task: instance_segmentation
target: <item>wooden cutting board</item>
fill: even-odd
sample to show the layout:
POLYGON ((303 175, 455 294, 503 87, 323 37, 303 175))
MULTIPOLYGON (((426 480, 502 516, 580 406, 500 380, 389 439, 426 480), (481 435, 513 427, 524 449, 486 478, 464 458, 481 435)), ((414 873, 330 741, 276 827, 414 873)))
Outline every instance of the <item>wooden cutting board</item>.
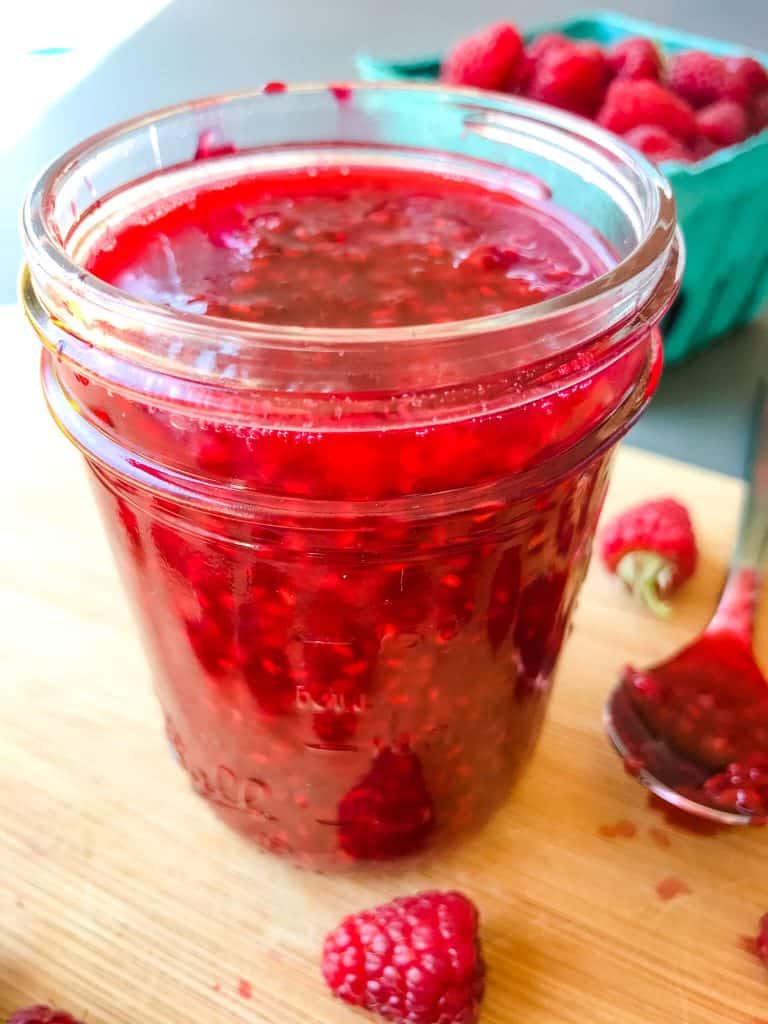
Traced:
POLYGON ((191 791, 167 751, 147 672, 78 457, 50 423, 38 392, 35 344, 12 310, 2 315, 6 373, 0 423, 4 492, 0 508, 0 649, 2 704, 0 738, 0 1021, 15 1007, 41 1001, 56 1003, 94 1024, 343 1024, 364 1019, 326 994, 317 966, 323 934, 346 912, 428 886, 461 888, 481 909, 489 975, 484 1024, 768 1024, 768 971, 740 945, 768 906, 768 830, 742 830, 707 837, 676 830, 646 804, 645 792, 625 774, 600 731, 601 704, 623 661, 651 661, 677 648, 705 623, 715 604, 737 519, 741 485, 735 480, 625 448, 617 459, 607 512, 647 495, 673 492, 693 508, 703 555, 700 570, 676 602, 672 621, 660 623, 636 608, 596 563, 589 576, 565 654, 545 734, 530 772, 494 822, 470 844, 428 865, 348 877, 315 877, 262 855, 220 825, 191 791), (679 879, 690 891, 663 902, 656 888, 665 878, 679 879), (637 829, 633 837, 600 834, 624 819, 637 829))

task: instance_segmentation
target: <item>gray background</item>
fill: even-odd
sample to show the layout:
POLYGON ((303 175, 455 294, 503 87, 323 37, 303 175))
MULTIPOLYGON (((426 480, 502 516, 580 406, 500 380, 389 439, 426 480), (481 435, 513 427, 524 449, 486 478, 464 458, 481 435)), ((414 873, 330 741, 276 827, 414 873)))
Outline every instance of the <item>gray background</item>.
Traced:
MULTIPOLYGON (((210 93, 250 87, 269 79, 312 79, 352 77, 356 52, 367 50, 386 56, 413 56, 443 51, 455 38, 495 18, 511 18, 524 28, 567 16, 587 7, 563 0, 539 0, 535 5, 513 0, 257 0, 176 0, 111 54, 89 77, 65 95, 0 162, 0 302, 13 302, 20 252, 17 237, 17 210, 29 181, 47 162, 86 135, 146 109, 210 93)), ((652 405, 630 437, 637 445, 737 475, 741 472, 751 390, 765 366, 768 349, 768 319, 721 340, 713 349, 683 367, 667 370, 652 405)), ((768 0, 618 0, 612 0, 611 8, 660 23, 768 50, 768 0)))

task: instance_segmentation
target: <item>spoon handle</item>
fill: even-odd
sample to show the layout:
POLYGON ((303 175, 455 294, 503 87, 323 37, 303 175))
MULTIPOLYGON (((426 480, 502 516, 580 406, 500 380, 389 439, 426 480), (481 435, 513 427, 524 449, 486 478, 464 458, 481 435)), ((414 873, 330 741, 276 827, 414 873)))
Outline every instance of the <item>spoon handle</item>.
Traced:
POLYGON ((749 456, 750 468, 740 527, 728 578, 716 611, 707 632, 729 631, 735 633, 748 643, 751 643, 768 547, 768 391, 765 380, 760 380, 756 392, 749 444, 749 456))

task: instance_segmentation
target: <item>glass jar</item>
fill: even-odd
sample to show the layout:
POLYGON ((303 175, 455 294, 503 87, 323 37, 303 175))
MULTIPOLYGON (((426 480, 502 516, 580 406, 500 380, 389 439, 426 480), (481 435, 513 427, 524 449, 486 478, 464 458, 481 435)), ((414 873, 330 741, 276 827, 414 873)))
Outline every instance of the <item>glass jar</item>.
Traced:
POLYGON ((672 196, 665 179, 636 153, 582 119, 517 98, 435 87, 384 85, 278 87, 191 103, 135 119, 84 142, 52 165, 35 185, 24 208, 23 303, 42 344, 42 383, 51 414, 88 462, 109 536, 143 634, 172 746, 196 790, 227 823, 271 851, 319 868, 406 856, 480 826, 504 799, 536 745, 569 617, 586 569, 614 446, 645 406, 657 383, 662 359, 657 325, 679 286, 681 255, 672 196), (535 197, 547 196, 605 238, 618 259, 609 271, 576 291, 501 315, 414 327, 333 330, 266 325, 181 312, 129 296, 82 269, 90 247, 141 202, 246 172, 255 160, 276 169, 346 161, 450 168, 535 197))

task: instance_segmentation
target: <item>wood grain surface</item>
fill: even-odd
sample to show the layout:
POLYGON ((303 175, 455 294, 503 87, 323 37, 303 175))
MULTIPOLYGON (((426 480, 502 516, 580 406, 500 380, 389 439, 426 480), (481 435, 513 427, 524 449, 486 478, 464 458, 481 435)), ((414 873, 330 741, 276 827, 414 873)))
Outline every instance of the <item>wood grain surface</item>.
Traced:
POLYGON ((646 804, 645 792, 623 772, 600 730, 600 708, 623 662, 646 662, 673 651, 703 625, 715 605, 737 519, 741 488, 737 481, 625 448, 617 459, 607 512, 648 494, 675 493, 693 508, 703 554, 701 569, 676 602, 672 620, 660 624, 636 608, 596 563, 591 569, 563 660, 548 722, 533 768, 483 835, 439 860, 345 878, 308 875, 259 853, 221 826, 191 791, 168 753, 148 675, 77 455, 47 418, 37 385, 35 339, 12 310, 2 314, 6 374, 0 418, 3 477, 0 522, 0 1020, 27 1002, 54 1002, 94 1024, 321 1024, 364 1019, 327 995, 317 967, 322 935, 346 912, 427 886, 462 888, 481 908, 489 981, 482 1024, 768 1024, 768 971, 741 946, 768 905, 768 830, 746 829, 705 837, 678 831, 646 804), (671 877, 690 890, 662 901, 656 887, 671 877))

